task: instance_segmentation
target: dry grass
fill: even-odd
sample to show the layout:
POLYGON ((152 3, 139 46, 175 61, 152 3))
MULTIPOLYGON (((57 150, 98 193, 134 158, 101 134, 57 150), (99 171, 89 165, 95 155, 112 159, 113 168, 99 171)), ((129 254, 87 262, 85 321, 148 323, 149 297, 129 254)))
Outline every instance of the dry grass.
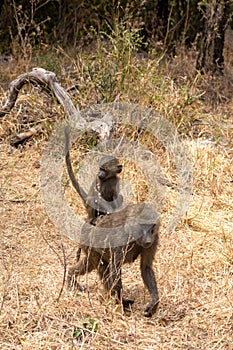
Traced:
MULTIPOLYGON (((135 299, 131 314, 126 316, 111 300, 106 299, 96 272, 80 279, 80 283, 88 289, 81 293, 69 292, 64 287, 59 299, 63 281, 64 266, 74 264, 77 245, 61 235, 47 217, 39 192, 39 166, 44 145, 53 125, 47 118, 58 119, 59 108, 47 98, 33 90, 21 96, 16 108, 1 121, 1 142, 0 146, 1 162, 1 235, 0 239, 1 255, 0 296, 0 349, 7 349, 166 349, 233 349, 233 217, 232 148, 233 130, 232 123, 233 101, 229 98, 221 104, 211 105, 211 92, 208 99, 198 98, 191 104, 187 104, 188 88, 194 97, 201 91, 207 91, 208 84, 202 77, 199 85, 190 79, 185 85, 175 84, 170 69, 164 77, 141 76, 141 82, 151 80, 151 84, 145 89, 155 89, 147 95, 137 93, 135 100, 144 105, 151 104, 172 120, 184 114, 186 120, 179 119, 178 127, 189 135, 185 142, 193 164, 194 172, 193 200, 186 217, 172 235, 166 235, 162 226, 159 248, 154 266, 158 282, 161 300, 157 313, 149 320, 142 317, 142 312, 149 297, 141 280, 138 263, 123 269, 124 294, 135 299), (31 124, 39 121, 38 113, 44 132, 27 143, 24 148, 12 149, 9 145, 10 136, 31 124), (152 86, 156 79, 161 81, 161 95, 154 91, 159 87, 152 86), (153 92, 158 98, 152 101, 153 92), (160 104, 163 95, 165 103, 160 104), (24 115, 27 120, 20 120, 24 115)), ((98 100, 98 94, 90 83, 88 97, 82 98, 84 92, 81 85, 80 105, 98 100)), ((180 72, 182 61, 177 59, 172 66, 178 79, 182 80, 180 72)), ((136 169, 127 163, 124 176, 133 179, 136 169)), ((71 203, 75 204, 75 194, 71 188, 67 188, 66 194, 71 203)), ((168 170, 169 161, 167 155, 160 159, 161 166, 168 170)), ((140 174, 138 200, 142 197, 140 193, 144 180, 140 174)), ((5 86, 1 95, 1 103, 6 98, 5 86)), ((168 193, 168 208, 174 194, 168 193)), ((224 94, 220 86, 214 93, 224 94)), ((64 84, 72 84, 69 76, 64 84)), ((12 78, 5 70, 4 77, 12 78)), ((130 100, 129 93, 122 98, 130 100)))

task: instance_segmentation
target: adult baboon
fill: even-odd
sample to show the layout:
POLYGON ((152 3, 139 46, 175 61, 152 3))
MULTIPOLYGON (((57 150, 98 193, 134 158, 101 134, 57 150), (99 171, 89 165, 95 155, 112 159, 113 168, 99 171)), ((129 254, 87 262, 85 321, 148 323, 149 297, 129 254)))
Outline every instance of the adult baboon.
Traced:
POLYGON ((70 159, 69 147, 70 141, 70 130, 68 126, 65 129, 65 145, 66 163, 69 176, 74 187, 82 199, 87 211, 88 219, 91 224, 95 224, 96 219, 101 215, 111 213, 121 207, 123 202, 123 196, 118 193, 120 192, 119 185, 119 179, 118 175, 122 170, 122 166, 117 158, 108 155, 101 158, 100 162, 99 171, 87 194, 79 184, 75 177, 72 167, 70 159))
POLYGON ((145 285, 150 293, 151 299, 145 310, 145 316, 150 317, 155 311, 159 302, 157 284, 152 266, 158 242, 158 235, 160 223, 159 215, 155 210, 154 206, 147 204, 141 203, 139 204, 130 204, 123 210, 101 217, 96 220, 96 226, 85 223, 82 229, 81 241, 87 243, 81 244, 81 250, 85 253, 85 257, 75 266, 70 268, 68 272, 68 287, 78 287, 76 280, 77 276, 82 275, 95 269, 97 270, 106 290, 116 297, 117 302, 122 301, 124 307, 126 307, 134 301, 122 298, 121 266, 125 263, 133 263, 140 255, 140 266, 142 278, 145 285), (109 248, 101 248, 101 242, 105 242, 109 248))

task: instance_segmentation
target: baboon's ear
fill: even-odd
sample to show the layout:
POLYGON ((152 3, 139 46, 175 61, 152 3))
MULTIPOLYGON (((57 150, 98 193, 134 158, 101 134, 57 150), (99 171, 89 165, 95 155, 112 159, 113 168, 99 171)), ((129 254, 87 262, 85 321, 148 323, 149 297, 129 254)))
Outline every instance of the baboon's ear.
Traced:
POLYGON ((123 166, 122 165, 118 165, 117 168, 117 173, 121 173, 123 166))
POLYGON ((100 180, 104 180, 105 179, 107 174, 105 170, 102 168, 100 168, 98 174, 98 176, 100 180))

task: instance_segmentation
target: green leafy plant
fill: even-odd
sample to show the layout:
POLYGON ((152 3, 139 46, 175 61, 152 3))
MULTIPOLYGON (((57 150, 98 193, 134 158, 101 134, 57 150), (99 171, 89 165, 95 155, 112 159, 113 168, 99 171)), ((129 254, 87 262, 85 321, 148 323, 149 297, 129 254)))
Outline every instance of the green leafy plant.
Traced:
POLYGON ((97 332, 99 324, 98 323, 96 320, 89 318, 84 318, 82 322, 83 327, 78 327, 74 329, 73 334, 73 338, 77 339, 75 340, 80 340, 87 334, 89 334, 93 332, 97 332))

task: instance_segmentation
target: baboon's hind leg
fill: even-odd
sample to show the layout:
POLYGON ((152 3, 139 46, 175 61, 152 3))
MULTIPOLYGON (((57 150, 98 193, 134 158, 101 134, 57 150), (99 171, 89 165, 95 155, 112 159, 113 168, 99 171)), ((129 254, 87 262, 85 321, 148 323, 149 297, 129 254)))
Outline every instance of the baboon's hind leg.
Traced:
POLYGON ((67 281, 68 289, 77 289, 81 291, 83 291, 83 289, 78 283, 76 279, 79 276, 84 275, 84 274, 92 271, 95 267, 93 261, 86 256, 81 260, 74 266, 70 268, 69 268, 68 272, 67 281))

